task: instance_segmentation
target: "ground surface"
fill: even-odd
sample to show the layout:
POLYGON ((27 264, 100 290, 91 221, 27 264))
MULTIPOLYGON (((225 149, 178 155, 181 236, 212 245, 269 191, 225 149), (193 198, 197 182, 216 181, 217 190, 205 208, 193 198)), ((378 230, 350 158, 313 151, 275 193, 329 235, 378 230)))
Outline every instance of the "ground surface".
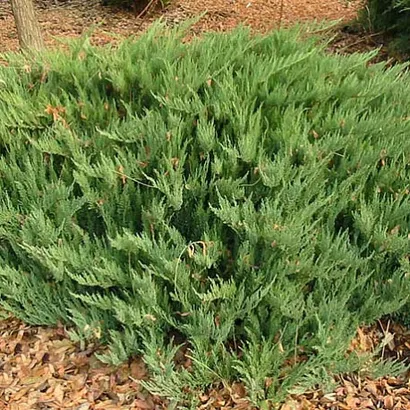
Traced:
MULTIPOLYGON (((298 21, 333 19, 349 19, 355 16, 357 8, 361 1, 355 0, 206 0, 172 0, 169 6, 162 11, 157 8, 151 8, 142 18, 138 18, 136 13, 118 10, 102 6, 99 0, 35 0, 39 17, 47 44, 55 45, 59 40, 78 36, 93 25, 97 25, 94 38, 97 43, 104 43, 111 41, 113 37, 107 33, 115 33, 118 37, 136 34, 147 27, 155 18, 162 17, 170 24, 175 24, 190 17, 197 16, 206 11, 206 15, 195 26, 195 32, 230 29, 242 23, 263 31, 298 21)), ((15 28, 10 5, 8 0, 0 0, 0 53, 18 49, 17 34, 15 28)))
MULTIPOLYGON (((70 409, 81 410, 104 409, 164 409, 168 404, 148 395, 142 388, 139 381, 147 376, 142 360, 134 359, 117 369, 100 363, 93 355, 97 347, 92 345, 83 349, 69 341, 66 331, 60 327, 53 329, 27 326, 14 319, 0 320, 0 409, 20 410, 41 409, 70 409)), ((174 0, 168 8, 162 11, 150 9, 141 19, 134 13, 116 10, 101 6, 98 0, 37 0, 38 15, 48 46, 59 45, 61 40, 78 36, 93 25, 97 25, 93 37, 95 43, 104 44, 122 37, 140 33, 156 18, 162 16, 168 24, 172 25, 207 11, 206 15, 195 25, 194 31, 198 33, 211 30, 226 30, 243 23, 262 31, 299 21, 330 19, 352 19, 361 1, 333 0, 184 0, 174 0)), ((338 380, 336 390, 327 394, 319 390, 292 397, 283 405, 282 410, 335 409, 410 409, 410 386, 408 378, 386 378, 375 380, 347 376, 338 380)), ((373 349, 384 342, 383 354, 406 360, 410 353, 410 333, 401 326, 384 323, 380 323, 369 329, 359 330, 357 339, 351 344, 356 354, 373 349)), ((246 392, 241 384, 220 390, 216 389, 201 397, 201 409, 251 409, 251 405, 244 398, 246 392)), ((18 49, 17 37, 9 3, 0 0, 0 52, 13 51, 18 49)), ((353 43, 340 33, 335 48, 342 51, 346 46, 364 46, 362 37, 353 38, 353 43)))
MULTIPOLYGON (((66 330, 60 326, 55 329, 27 326, 14 319, 0 320, 0 410, 70 409, 75 410, 114 409, 158 410, 167 408, 167 403, 147 394, 139 384, 146 376, 146 370, 142 361, 136 358, 116 368, 103 364, 96 359, 94 353, 100 349, 93 344, 81 349, 69 340, 66 330)), ((308 392, 303 395, 293 396, 282 406, 280 410, 309 410, 313 409, 344 410, 364 410, 378 409, 397 410, 410 408, 410 386, 408 376, 401 378, 388 377, 376 380, 350 375, 337 379, 337 386, 334 391, 326 394, 320 390, 308 392)), ((359 329, 357 337, 352 343, 351 348, 352 354, 362 354, 373 350, 378 346, 384 346, 382 353, 384 357, 393 357, 403 361, 407 360, 410 354, 410 332, 401 326, 381 322, 370 328, 359 329)), ((240 383, 229 388, 215 389, 201 397, 200 410, 241 410, 252 409, 250 403, 245 399, 246 391, 240 383)))

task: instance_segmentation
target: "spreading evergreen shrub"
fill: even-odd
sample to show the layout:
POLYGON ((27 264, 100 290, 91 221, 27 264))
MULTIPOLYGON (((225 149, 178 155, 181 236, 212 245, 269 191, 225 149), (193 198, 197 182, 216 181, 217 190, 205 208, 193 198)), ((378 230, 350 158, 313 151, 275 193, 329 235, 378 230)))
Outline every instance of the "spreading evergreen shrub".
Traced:
POLYGON ((375 373, 398 368, 375 362, 369 369, 366 357, 345 353, 357 327, 403 308, 409 293, 410 78, 402 66, 387 69, 382 65, 367 65, 372 55, 333 56, 325 54, 315 39, 300 41, 297 29, 253 37, 246 30, 209 35, 185 44, 183 31, 164 32, 158 26, 137 40, 127 41, 117 48, 93 48, 86 42, 73 44, 69 52, 54 52, 29 62, 10 54, 8 67, 0 67, 0 305, 28 323, 42 325, 69 324, 75 341, 99 340, 110 347, 102 359, 118 363, 135 354, 143 354, 152 376, 145 386, 183 406, 193 406, 199 393, 214 383, 243 380, 253 401, 282 398, 287 392, 330 381, 333 375, 351 371, 375 373), (173 361, 179 343, 185 343, 191 365, 184 368, 173 361))

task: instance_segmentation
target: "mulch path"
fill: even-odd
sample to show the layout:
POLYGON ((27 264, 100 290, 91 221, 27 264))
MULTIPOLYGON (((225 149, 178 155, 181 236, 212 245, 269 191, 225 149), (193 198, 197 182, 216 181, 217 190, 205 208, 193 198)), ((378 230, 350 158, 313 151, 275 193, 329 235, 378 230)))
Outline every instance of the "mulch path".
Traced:
MULTIPOLYGON (((75 38, 96 25, 93 38, 95 44, 105 44, 109 42, 116 41, 120 38, 138 34, 147 28, 156 18, 161 17, 170 25, 178 24, 188 18, 197 16, 206 13, 192 29, 194 33, 201 33, 207 31, 220 31, 232 29, 240 24, 251 25, 255 30, 264 31, 296 22, 329 19, 349 20, 354 17, 358 8, 362 4, 362 0, 205 0, 172 0, 167 8, 162 10, 158 7, 152 7, 140 19, 135 12, 100 5, 100 0, 35 0, 37 15, 42 27, 46 44, 52 46, 58 44, 60 39, 75 38)), ((8 0, 0 0, 0 52, 13 51, 18 49, 18 40, 10 5, 8 0)))

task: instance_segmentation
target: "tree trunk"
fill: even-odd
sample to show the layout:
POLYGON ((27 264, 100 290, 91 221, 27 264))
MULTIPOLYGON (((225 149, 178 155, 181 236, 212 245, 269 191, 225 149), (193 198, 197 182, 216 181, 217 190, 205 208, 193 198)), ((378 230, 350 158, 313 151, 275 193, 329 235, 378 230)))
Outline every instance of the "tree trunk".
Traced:
POLYGON ((33 0, 11 0, 12 11, 14 16, 15 22, 17 29, 20 47, 22 50, 29 51, 37 51, 42 49, 44 45, 39 23, 36 17, 33 2, 33 0))

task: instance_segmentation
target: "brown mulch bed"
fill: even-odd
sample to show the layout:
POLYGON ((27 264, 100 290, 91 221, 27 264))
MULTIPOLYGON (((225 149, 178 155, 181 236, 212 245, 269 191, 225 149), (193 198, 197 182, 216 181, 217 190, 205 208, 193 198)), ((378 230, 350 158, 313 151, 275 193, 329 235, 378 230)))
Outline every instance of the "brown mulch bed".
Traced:
POLYGON ((346 379, 342 379, 339 387, 332 393, 324 394, 322 392, 314 391, 291 399, 281 407, 281 410, 311 410, 315 409, 322 410, 372 410, 376 409, 397 410, 406 410, 410 409, 410 392, 408 380, 395 378, 387 378, 374 381, 370 379, 361 380, 354 377, 347 377, 346 379))
POLYGON ((107 410, 122 409, 164 409, 163 403, 142 390, 139 381, 146 376, 144 362, 136 359, 117 368, 102 363, 94 356, 95 346, 89 345, 84 351, 70 341, 64 329, 60 327, 54 329, 48 328, 27 326, 15 319, 8 319, 0 322, 0 409, 21 410, 48 409, 73 409, 80 410, 103 409, 107 410))
MULTIPOLYGON (((348 20, 354 17, 363 0, 201 0, 172 0, 169 6, 163 10, 158 7, 152 7, 140 19, 135 12, 102 6, 99 0, 35 0, 38 18, 41 24, 47 45, 52 46, 58 44, 58 39, 76 38, 95 25, 93 39, 96 44, 105 44, 119 38, 135 35, 146 29, 156 18, 161 17, 171 26, 192 17, 206 13, 193 28, 194 33, 209 31, 229 30, 241 24, 249 25, 258 30, 265 31, 282 25, 286 25, 296 22, 328 19, 333 20, 337 19, 348 20)), ((0 52, 13 51, 18 49, 18 40, 10 5, 8 0, 0 0, 0 52)))
MULTIPOLYGON (((82 410, 103 409, 112 410, 117 409, 158 410, 167 408, 167 403, 148 394, 140 385, 140 381, 147 377, 146 367, 140 359, 135 358, 119 367, 114 367, 101 363, 93 354, 100 349, 92 344, 81 350, 78 345, 70 341, 65 329, 61 327, 51 328, 28 326, 15 319, 0 320, 0 409, 18 410, 43 409, 69 409, 82 410)), ((347 375, 337 380, 337 386, 332 393, 324 393, 319 389, 300 395, 291 396, 281 408, 283 410, 302 410, 321 409, 334 410, 385 409, 389 410, 410 409, 410 383, 408 377, 387 377, 376 380, 358 377, 354 375, 347 375)), ((349 349, 354 354, 372 351, 381 343, 385 346, 382 351, 383 356, 407 361, 410 356, 410 331, 401 325, 381 322, 373 326, 359 330, 349 349)), ((201 396, 199 410, 244 410, 253 408, 246 398, 246 391, 243 385, 238 383, 222 389, 215 389, 201 396)))
MULTIPOLYGON (((337 386, 333 392, 325 393, 318 389, 304 394, 291 397, 281 408, 281 410, 373 410, 377 409, 396 410, 410 410, 410 373, 408 372, 400 377, 386 377, 375 380, 367 377, 359 377, 353 374, 338 377, 337 386)), ((358 354, 372 352, 378 347, 382 347, 381 354, 383 358, 397 360, 410 365, 410 330, 402 325, 388 321, 381 321, 373 326, 358 329, 357 336, 351 343, 349 353, 358 354)))
MULTIPOLYGON (((103 348, 92 344, 83 349, 77 344, 71 341, 65 328, 61 326, 55 328, 35 326, 29 326, 14 318, 0 320, 0 410, 34 410, 59 409, 82 410, 117 410, 159 410, 168 408, 167 402, 149 394, 142 387, 140 382, 148 377, 144 362, 138 358, 133 358, 119 367, 107 365, 97 359, 95 353, 103 353, 103 348)), ((211 391, 198 398, 201 403, 201 410, 225 409, 240 410, 253 409, 246 397, 246 392, 242 384, 237 383, 232 386, 211 391)))

